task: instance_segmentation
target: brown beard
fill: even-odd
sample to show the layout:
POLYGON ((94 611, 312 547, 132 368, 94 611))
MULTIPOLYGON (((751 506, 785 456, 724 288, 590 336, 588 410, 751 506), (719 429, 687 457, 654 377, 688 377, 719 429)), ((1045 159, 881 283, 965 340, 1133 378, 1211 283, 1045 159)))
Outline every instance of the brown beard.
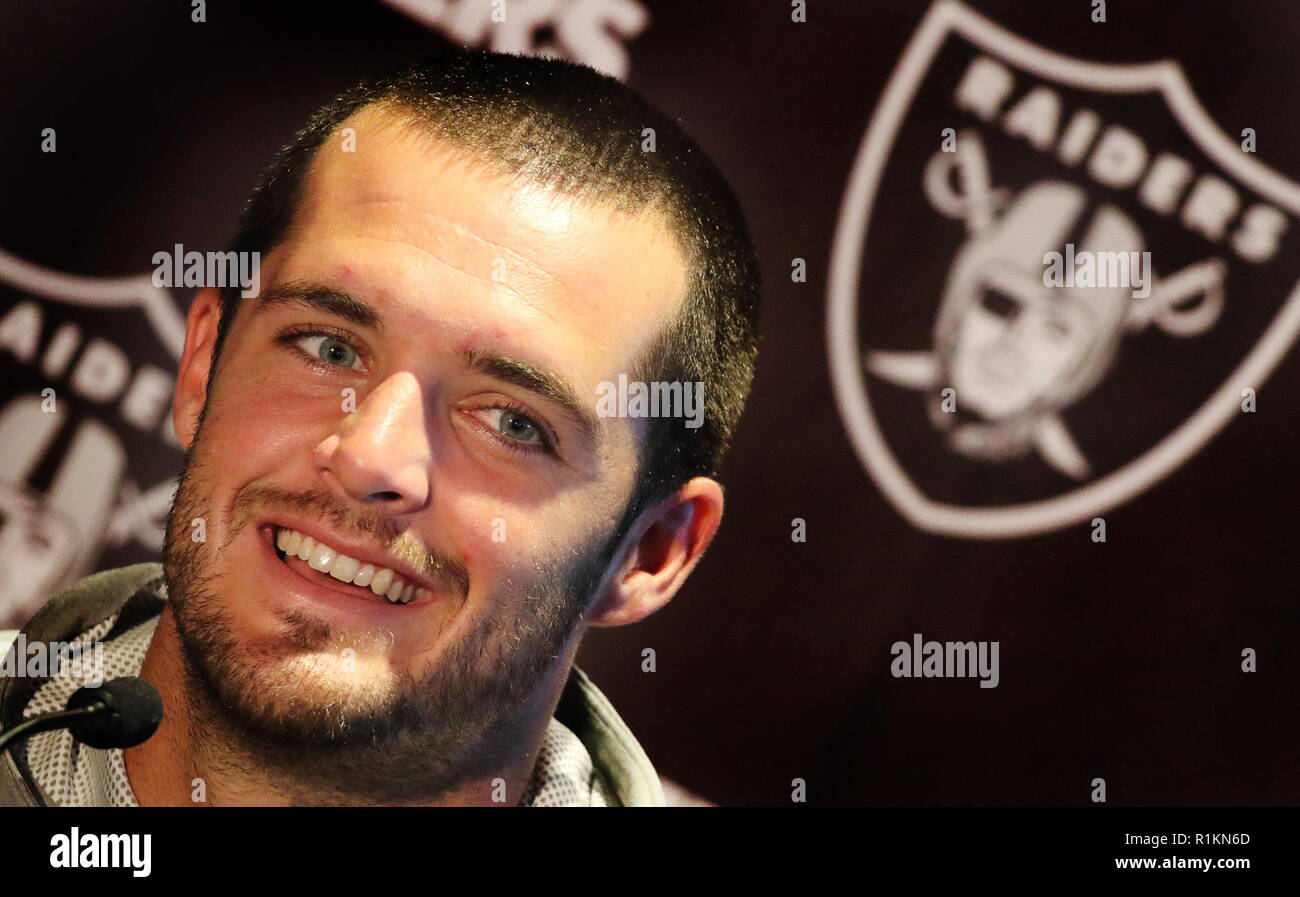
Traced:
MULTIPOLYGON (((242 645, 235 637, 216 574, 210 571, 210 549, 190 539, 189 522, 211 512, 210 493, 202 494, 203 473, 209 461, 202 449, 202 422, 187 454, 167 525, 164 558, 169 597, 179 636, 192 735, 228 749, 228 762, 257 764, 278 788, 301 803, 397 803, 436 799, 457 785, 502 768, 522 754, 519 711, 562 652, 576 628, 615 548, 610 532, 600 533, 566 552, 567 558, 540 560, 529 583, 508 582, 490 604, 495 609, 440 655, 435 670, 419 680, 405 671, 397 676, 395 687, 379 701, 340 700, 317 704, 298 699, 280 707, 267 697, 277 683, 268 680, 262 663, 349 644, 323 619, 290 613, 281 614, 281 637, 274 644, 242 645)), ((281 506, 307 510, 331 499, 276 492, 281 506)), ((229 544, 247 522, 229 530, 229 544)), ((321 518, 338 514, 337 508, 327 508, 321 518)))

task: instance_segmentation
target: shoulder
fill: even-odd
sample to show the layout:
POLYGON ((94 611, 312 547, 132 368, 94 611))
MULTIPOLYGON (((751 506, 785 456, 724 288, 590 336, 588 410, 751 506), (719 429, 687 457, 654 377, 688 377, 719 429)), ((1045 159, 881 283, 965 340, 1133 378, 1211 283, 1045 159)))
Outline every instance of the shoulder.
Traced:
POLYGON ((578 737, 591 755, 594 766, 601 772, 623 806, 665 806, 665 800, 659 777, 644 750, 608 699, 576 664, 572 669, 555 716, 578 737))
POLYGON ((29 639, 54 640, 81 632, 119 612, 130 599, 143 589, 160 581, 163 575, 163 565, 158 562, 146 562, 96 572, 68 585, 51 597, 24 628, 29 639))

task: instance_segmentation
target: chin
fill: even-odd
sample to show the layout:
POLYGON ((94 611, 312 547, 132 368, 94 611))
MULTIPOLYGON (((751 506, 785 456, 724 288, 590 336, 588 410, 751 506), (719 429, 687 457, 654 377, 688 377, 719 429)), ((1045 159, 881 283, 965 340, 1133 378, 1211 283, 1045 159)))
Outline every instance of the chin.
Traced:
POLYGON ((346 660, 336 651, 294 652, 276 659, 246 659, 252 666, 248 680, 252 693, 242 696, 245 702, 251 700, 256 707, 255 714, 266 721, 313 716, 335 718, 344 715, 373 713, 387 707, 396 685, 386 663, 380 661, 346 660))

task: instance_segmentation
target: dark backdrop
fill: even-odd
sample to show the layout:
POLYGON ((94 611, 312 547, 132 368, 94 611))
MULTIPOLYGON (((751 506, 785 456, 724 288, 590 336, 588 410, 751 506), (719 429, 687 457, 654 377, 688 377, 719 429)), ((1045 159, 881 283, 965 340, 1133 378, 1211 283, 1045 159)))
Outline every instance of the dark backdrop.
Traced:
MULTIPOLYGON (((453 31, 472 3, 261 3, 213 2, 198 25, 187 2, 4 4, 0 9, 0 179, 5 204, 0 219, 0 613, 16 624, 56 585, 96 569, 158 557, 163 519, 180 459, 158 382, 175 374, 178 326, 193 291, 150 288, 153 252, 222 247, 262 165, 318 105, 349 83, 448 41, 534 51, 547 45, 612 69, 685 124, 729 175, 747 211, 763 265, 765 333, 753 395, 725 468, 727 519, 705 560, 670 607, 638 626, 592 633, 578 661, 611 697, 662 773, 720 804, 789 804, 793 779, 804 779, 810 804, 1087 804, 1098 776, 1111 803, 1295 803, 1300 797, 1294 558, 1297 355, 1286 351, 1269 379, 1253 378, 1257 404, 1116 506, 1083 500, 1078 518, 1013 535, 973 538, 912 519, 888 499, 845 428, 846 391, 833 385, 827 341, 831 248, 861 141, 890 76, 930 5, 919 0, 810 3, 806 23, 793 23, 787 2, 558 2, 542 23, 517 35, 453 31), (999 641, 1000 685, 982 690, 974 680, 891 677, 891 645, 917 634, 940 640, 999 641), (47 385, 64 397, 60 415, 41 415, 31 403, 47 385), (48 356, 58 330, 68 323, 68 365, 48 356), (41 129, 56 129, 57 153, 41 152, 41 129), (1241 671, 1245 648, 1258 652, 1258 673, 1241 671), (641 672, 644 648, 656 649, 657 671, 641 672), (806 521, 806 542, 791 539, 793 519, 806 521), (806 261, 806 281, 792 281, 793 259, 806 261), (1094 517, 1105 519, 1106 542, 1094 542, 1094 517)), ((1126 338, 1100 385, 1059 415, 1095 467, 1080 482, 1033 455, 983 462, 947 448, 915 392, 863 375, 888 450, 929 497, 963 509, 1048 500, 1119 470, 1192 415, 1265 333, 1297 281, 1291 229, 1268 261, 1252 263, 1133 202, 1133 190, 1110 189, 952 105, 953 89, 978 51, 956 36, 945 42, 903 117, 866 236, 850 248, 863 277, 841 285, 857 311, 860 349, 926 350, 946 276, 967 232, 925 201, 920 178, 945 126, 982 137, 996 184, 1014 193, 1043 179, 1073 184, 1133 216, 1161 273, 1206 256, 1230 261, 1224 312, 1209 333, 1177 340, 1151 328, 1126 338)), ((1112 2, 1099 24, 1089 3, 973 0, 971 6, 1009 30, 1057 53, 1108 64, 1176 59, 1206 114, 1234 145, 1252 127, 1259 147, 1247 164, 1277 171, 1281 199, 1204 150, 1158 94, 1055 86, 1068 111, 1083 107, 1236 186, 1242 201, 1287 206, 1300 166, 1292 93, 1300 82, 1299 11, 1291 2, 1112 2)), ((1013 100, 1052 77, 1018 71, 1013 100)))

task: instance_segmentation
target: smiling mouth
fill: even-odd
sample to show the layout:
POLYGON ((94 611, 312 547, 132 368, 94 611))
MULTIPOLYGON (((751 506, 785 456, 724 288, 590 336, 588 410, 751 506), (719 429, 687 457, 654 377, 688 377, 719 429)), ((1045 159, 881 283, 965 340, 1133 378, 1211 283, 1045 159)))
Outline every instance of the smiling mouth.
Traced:
POLYGON ((263 534, 280 561, 304 578, 319 585, 364 600, 399 606, 432 601, 432 596, 428 589, 418 586, 391 570, 359 561, 296 531, 269 523, 262 528, 263 534))

